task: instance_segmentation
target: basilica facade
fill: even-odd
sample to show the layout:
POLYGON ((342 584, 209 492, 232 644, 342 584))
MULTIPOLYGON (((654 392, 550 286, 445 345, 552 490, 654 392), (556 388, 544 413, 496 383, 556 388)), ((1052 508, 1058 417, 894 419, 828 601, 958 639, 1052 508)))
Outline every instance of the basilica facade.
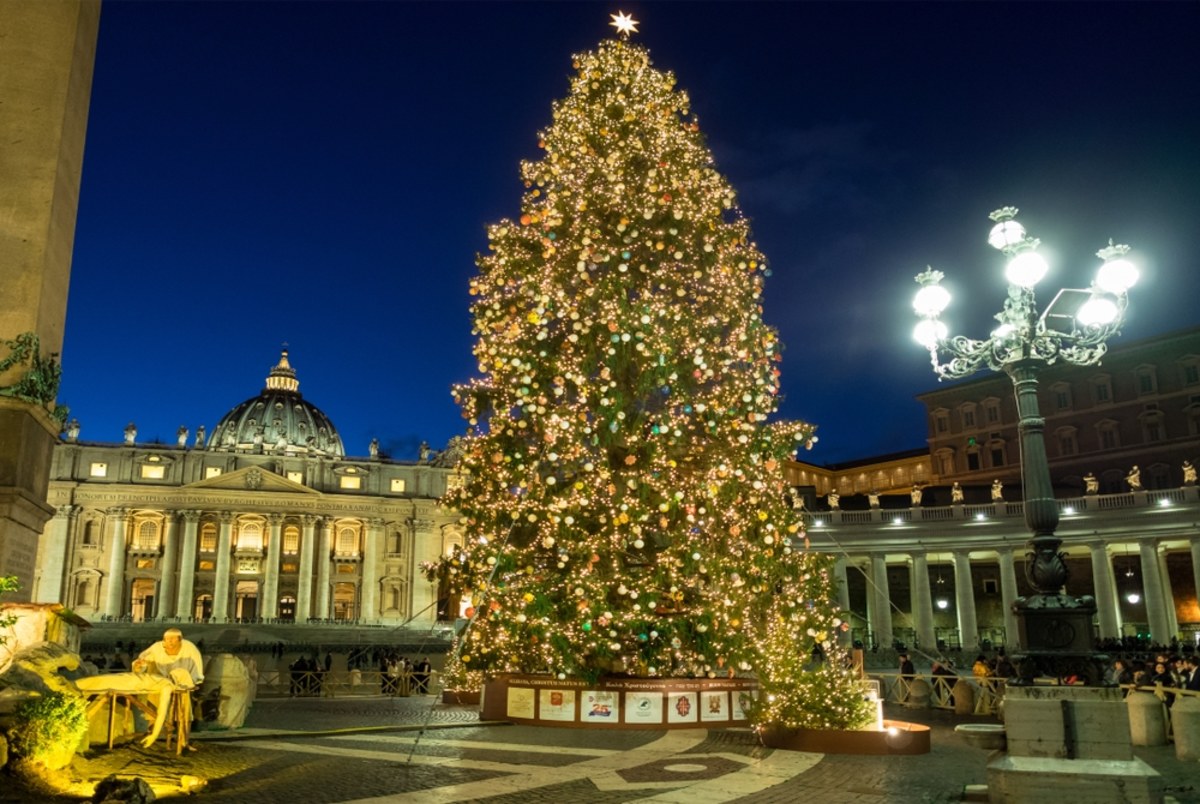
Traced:
POLYGON ((91 620, 247 622, 343 622, 426 625, 436 621, 436 588, 425 579, 420 563, 433 561, 463 539, 455 515, 438 501, 457 481, 455 445, 438 454, 423 450, 418 462, 401 462, 381 456, 374 441, 365 457, 348 456, 335 426, 321 410, 301 396, 296 373, 284 351, 261 392, 231 409, 208 434, 180 429, 175 445, 139 443, 131 424, 122 444, 80 441, 78 425, 71 423, 54 453, 48 500, 56 512, 40 537, 33 593, 34 601, 62 603, 91 620))

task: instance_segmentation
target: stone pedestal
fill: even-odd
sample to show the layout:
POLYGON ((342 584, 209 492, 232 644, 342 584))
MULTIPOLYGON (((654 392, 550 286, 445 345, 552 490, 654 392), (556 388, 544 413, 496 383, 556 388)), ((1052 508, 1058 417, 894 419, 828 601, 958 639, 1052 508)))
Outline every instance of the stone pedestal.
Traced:
POLYGON ((46 502, 53 446, 57 437, 58 426, 44 410, 22 401, 0 396, 0 575, 16 575, 21 588, 6 599, 27 603, 31 598, 38 539, 46 523, 54 514, 54 509, 46 502))
POLYGON ((988 794, 991 802, 1010 802, 1060 804, 1064 801, 1112 802, 1163 802, 1165 789, 1160 774, 1133 755, 1128 711, 1118 688, 1059 686, 1009 686, 1006 691, 1004 712, 1008 752, 994 754, 987 766, 988 794))

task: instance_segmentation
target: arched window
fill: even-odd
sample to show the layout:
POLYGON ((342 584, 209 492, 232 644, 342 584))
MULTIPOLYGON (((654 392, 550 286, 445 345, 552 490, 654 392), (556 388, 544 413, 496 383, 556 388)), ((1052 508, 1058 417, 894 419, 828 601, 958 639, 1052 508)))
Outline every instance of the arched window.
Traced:
POLYGON ((92 592, 91 584, 87 577, 79 581, 76 591, 75 600, 75 604, 76 608, 87 607, 91 605, 90 597, 92 592))
POLYGON ((293 555, 299 553, 300 531, 296 525, 289 525, 284 528, 283 535, 283 553, 293 555))
POLYGON ((238 532, 237 549, 249 551, 262 551, 262 528, 259 523, 251 522, 241 524, 238 532))
POLYGON ((150 521, 143 521, 138 528, 137 545, 140 549, 147 550, 152 550, 158 548, 158 527, 156 522, 150 521))
POLYGON ((347 526, 340 529, 338 533, 336 552, 342 555, 353 555, 357 554, 357 532, 355 528, 347 526))
POLYGON ((99 523, 95 520, 90 520, 85 523, 83 532, 82 543, 88 546, 98 546, 99 542, 99 523))
POLYGON ((217 526, 213 523, 209 522, 202 525, 200 536, 200 548, 201 552, 215 552, 217 548, 217 526))

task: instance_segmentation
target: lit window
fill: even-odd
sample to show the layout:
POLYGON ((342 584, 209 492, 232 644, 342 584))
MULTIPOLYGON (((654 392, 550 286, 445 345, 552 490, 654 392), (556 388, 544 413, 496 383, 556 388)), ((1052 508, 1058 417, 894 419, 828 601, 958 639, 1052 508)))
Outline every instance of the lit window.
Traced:
POLYGON ((294 574, 298 572, 298 565, 294 563, 284 563, 281 568, 282 572, 286 574, 294 574))
POLYGON ((205 478, 211 478, 216 477, 222 474, 222 468, 213 466, 205 467, 205 478))
POLYGON ((215 524, 211 523, 207 523, 202 526, 200 537, 200 550, 203 552, 215 552, 217 545, 217 530, 215 524))
POLYGON ((299 552, 299 547, 300 533, 299 528, 293 525, 289 525, 284 529, 283 536, 283 551, 285 554, 294 555, 299 552))
POLYGON ((343 564, 338 565, 337 569, 337 573, 342 574, 353 574, 357 572, 357 567, 353 564, 343 564))
POLYGON ((141 467, 141 477, 145 479, 162 479, 165 475, 165 466, 158 464, 143 464, 141 467))
POLYGON ((403 493, 406 489, 406 479, 402 478, 392 478, 390 482, 390 488, 393 493, 403 493))
POLYGON ((153 569, 155 565, 155 559, 139 559, 135 562, 138 569, 153 569))
POLYGON ((106 477, 108 468, 107 463, 101 462, 94 462, 90 464, 90 471, 89 473, 91 477, 106 477))
POLYGON ((199 569, 202 571, 213 571, 215 568, 215 563, 210 560, 201 560, 199 563, 199 569))
POLYGON ((237 541, 237 549, 241 550, 258 551, 262 551, 262 533, 261 526, 256 523, 244 523, 239 529, 237 541))
POLYGON ((158 528, 156 523, 151 521, 143 521, 139 528, 137 542, 139 548, 144 549, 153 549, 158 547, 158 528))
POLYGON ((339 486, 343 489, 361 489, 361 477, 345 475, 347 476, 341 476, 339 486))
POLYGON ((353 555, 357 553, 357 531, 353 528, 347 527, 341 529, 338 534, 336 552, 343 555, 353 555))
POLYGON ((304 480, 304 476, 302 471, 288 471, 286 474, 287 479, 298 484, 303 484, 304 480))

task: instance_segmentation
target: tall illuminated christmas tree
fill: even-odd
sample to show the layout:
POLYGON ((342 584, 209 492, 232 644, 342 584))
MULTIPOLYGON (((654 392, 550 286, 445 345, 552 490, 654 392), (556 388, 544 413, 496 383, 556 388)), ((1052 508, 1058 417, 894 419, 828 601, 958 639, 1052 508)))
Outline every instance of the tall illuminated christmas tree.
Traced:
POLYGON ((647 49, 628 42, 633 20, 615 14, 619 36, 576 58, 569 96, 553 105, 552 124, 538 136, 543 157, 520 166, 525 187, 519 218, 494 224, 470 289, 480 378, 454 390, 469 425, 463 465, 470 481, 444 501, 463 513, 467 545, 435 571, 469 599, 471 623, 458 649, 463 670, 550 673, 591 680, 609 672, 651 676, 758 675, 769 719, 794 725, 848 726, 862 721, 861 697, 839 653, 830 559, 808 551, 802 521, 787 501, 782 462, 813 439, 807 424, 767 422, 778 405, 780 345, 775 332, 763 322, 761 302, 766 266, 726 179, 716 170, 685 93, 676 89, 674 75, 652 68, 647 49))

